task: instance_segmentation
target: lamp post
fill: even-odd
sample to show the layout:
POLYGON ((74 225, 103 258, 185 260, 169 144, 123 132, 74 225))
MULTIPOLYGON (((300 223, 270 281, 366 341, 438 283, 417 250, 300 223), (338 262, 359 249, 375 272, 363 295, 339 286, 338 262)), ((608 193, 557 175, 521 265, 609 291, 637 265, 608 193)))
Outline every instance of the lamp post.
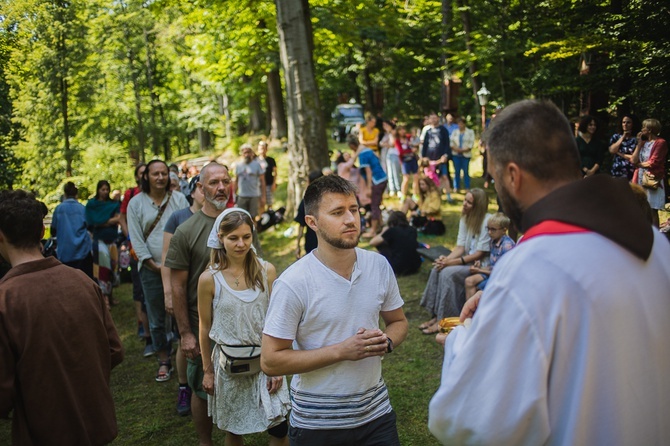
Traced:
POLYGON ((486 124, 486 117, 485 119, 486 111, 486 106, 488 102, 488 96, 492 93, 486 89, 485 84, 486 83, 482 83, 482 87, 477 93, 478 98, 481 108, 482 129, 482 133, 484 132, 486 124))

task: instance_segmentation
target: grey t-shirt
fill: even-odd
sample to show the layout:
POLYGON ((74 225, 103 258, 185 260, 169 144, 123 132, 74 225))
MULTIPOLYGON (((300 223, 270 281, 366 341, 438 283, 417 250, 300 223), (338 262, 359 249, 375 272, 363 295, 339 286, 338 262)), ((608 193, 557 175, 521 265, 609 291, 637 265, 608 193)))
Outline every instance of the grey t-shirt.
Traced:
POLYGON ((249 163, 242 162, 236 165, 236 172, 238 188, 238 196, 243 197, 261 197, 260 182, 260 177, 264 174, 264 170, 261 166, 258 160, 254 159, 249 163))

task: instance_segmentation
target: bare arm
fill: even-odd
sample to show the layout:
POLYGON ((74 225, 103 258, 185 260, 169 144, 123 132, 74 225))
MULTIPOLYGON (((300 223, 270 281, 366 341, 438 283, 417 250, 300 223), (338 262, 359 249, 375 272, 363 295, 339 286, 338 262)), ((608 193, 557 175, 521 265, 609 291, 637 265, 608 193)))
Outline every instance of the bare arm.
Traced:
POLYGON ((120 214, 119 222, 122 232, 127 238, 129 234, 128 229, 127 218, 127 214, 123 213, 120 214))
POLYGON ((170 274, 170 268, 166 267, 165 262, 166 256, 173 234, 169 232, 163 232, 163 241, 161 261, 161 265, 160 269, 164 293, 165 308, 167 313, 173 314, 172 289, 170 274))
POLYGON ((380 314, 385 324, 386 328, 385 330, 386 336, 392 340, 394 347, 396 347, 404 341, 407 335, 408 329, 408 322, 401 307, 390 311, 382 311, 380 314))
POLYGON ((202 360, 204 373, 203 384, 203 388, 208 394, 213 395, 214 391, 214 372, 211 359, 212 353, 212 349, 209 337, 212 324, 212 305, 215 287, 213 276, 207 270, 200 275, 198 285, 198 301, 199 323, 199 342, 202 347, 202 360))
POLYGON ((173 312, 179 328, 181 339, 181 349, 188 358, 195 358, 200 355, 200 349, 196 338, 191 329, 188 312, 187 286, 188 280, 188 270, 170 269, 170 275, 173 303, 173 312))
POLYGON ((275 338, 264 334, 262 342, 261 359, 261 366, 264 372, 270 376, 305 373, 347 360, 354 361, 374 356, 383 356, 387 348, 387 335, 378 329, 369 329, 359 328, 356 334, 339 343, 311 350, 292 350, 292 340, 275 338))
POLYGON ((384 243, 384 240, 382 236, 388 229, 388 227, 384 227, 380 233, 376 235, 369 241, 369 245, 375 247, 376 247, 384 243))

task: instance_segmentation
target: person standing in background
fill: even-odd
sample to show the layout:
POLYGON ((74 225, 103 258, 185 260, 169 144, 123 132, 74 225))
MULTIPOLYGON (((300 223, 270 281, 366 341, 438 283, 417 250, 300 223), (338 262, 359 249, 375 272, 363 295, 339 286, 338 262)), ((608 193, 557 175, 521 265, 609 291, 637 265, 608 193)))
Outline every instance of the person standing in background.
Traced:
POLYGON ((268 148, 267 142, 261 140, 258 144, 258 151, 259 153, 258 160, 264 170, 266 207, 271 208, 274 203, 274 193, 276 189, 277 164, 274 158, 267 156, 268 148))
POLYGON ((77 201, 78 190, 74 183, 69 181, 64 186, 64 201, 57 206, 53 213, 51 227, 51 236, 58 239, 56 250, 58 258, 63 264, 80 270, 93 279, 93 262, 91 237, 87 229, 85 207, 77 201))

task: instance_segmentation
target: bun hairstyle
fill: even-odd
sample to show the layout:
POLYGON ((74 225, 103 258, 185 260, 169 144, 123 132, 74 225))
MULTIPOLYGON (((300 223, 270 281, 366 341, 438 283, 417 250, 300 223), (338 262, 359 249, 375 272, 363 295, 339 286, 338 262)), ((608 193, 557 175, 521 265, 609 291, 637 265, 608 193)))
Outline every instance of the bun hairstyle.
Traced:
POLYGON ((151 192, 149 178, 150 167, 155 164, 160 163, 164 165, 169 173, 169 168, 166 162, 158 159, 154 159, 147 164, 145 169, 141 177, 140 181, 140 185, 142 192, 147 193, 147 194, 151 192))

